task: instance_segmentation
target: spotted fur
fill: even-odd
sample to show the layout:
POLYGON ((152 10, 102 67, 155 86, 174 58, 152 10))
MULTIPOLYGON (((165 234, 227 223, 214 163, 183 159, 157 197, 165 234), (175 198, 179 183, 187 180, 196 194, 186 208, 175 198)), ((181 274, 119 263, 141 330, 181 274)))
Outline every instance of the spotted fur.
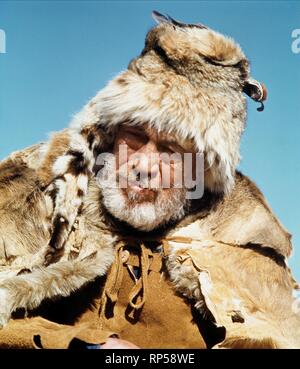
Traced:
POLYGON ((107 149, 113 141, 116 127, 123 122, 133 125, 146 123, 158 130, 174 134, 179 143, 189 138, 194 140, 197 150, 206 154, 205 188, 211 192, 230 193, 234 186, 235 170, 239 160, 239 141, 245 125, 246 107, 244 92, 258 101, 264 100, 264 90, 259 83, 250 78, 249 64, 240 47, 232 40, 206 27, 181 23, 169 18, 161 22, 149 32, 141 55, 130 63, 127 70, 116 77, 103 89, 74 117, 69 128, 52 136, 49 141, 36 150, 14 155, 0 165, 3 171, 0 204, 0 226, 1 232, 0 245, 3 250, 4 270, 0 277, 0 323, 5 324, 12 311, 19 307, 32 308, 38 306, 43 299, 67 295, 98 275, 103 275, 113 260, 114 237, 104 238, 105 227, 97 217, 92 221, 84 221, 83 232, 73 232, 78 218, 88 220, 90 212, 84 206, 90 194, 88 188, 93 179, 96 156, 107 149), (81 240, 71 240, 76 234, 81 240), (75 252, 78 259, 71 261, 75 252), (101 225, 91 224, 96 221, 101 225))
POLYGON ((244 92, 258 101, 264 101, 265 91, 259 83, 250 77, 249 63, 239 45, 229 38, 201 25, 186 24, 176 21, 170 17, 154 12, 154 18, 159 24, 148 32, 144 48, 140 56, 130 62, 128 69, 115 78, 90 101, 73 119, 69 129, 62 134, 54 135, 46 150, 40 172, 41 178, 45 179, 51 193, 55 193, 52 221, 51 238, 48 244, 45 263, 49 266, 63 252, 63 248, 87 192, 88 180, 92 176, 95 163, 95 153, 103 151, 108 139, 113 140, 113 134, 117 126, 124 121, 132 125, 146 123, 161 131, 171 133, 180 141, 192 138, 198 151, 205 153, 205 187, 214 192, 229 193, 234 184, 235 169, 239 161, 239 141, 245 125, 246 109, 244 92))

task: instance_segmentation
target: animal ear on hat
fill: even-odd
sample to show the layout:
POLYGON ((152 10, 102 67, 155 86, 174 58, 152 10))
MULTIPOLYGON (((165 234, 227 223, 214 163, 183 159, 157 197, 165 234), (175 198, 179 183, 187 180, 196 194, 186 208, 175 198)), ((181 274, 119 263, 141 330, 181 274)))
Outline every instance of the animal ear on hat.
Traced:
POLYGON ((162 14, 157 11, 153 10, 155 11, 152 11, 152 16, 153 18, 158 24, 163 23, 171 23, 171 22, 168 16, 166 16, 162 14))
POLYGON ((252 78, 249 78, 245 83, 243 88, 243 92, 245 93, 255 101, 260 102, 261 106, 256 110, 261 111, 265 110, 264 109, 264 107, 263 100, 264 102, 267 98, 267 90, 265 85, 252 78))
POLYGON ((167 15, 164 15, 155 10, 153 11, 152 12, 152 16, 153 18, 158 24, 163 23, 168 23, 174 26, 176 26, 182 28, 194 28, 192 27, 202 28, 206 29, 207 27, 199 23, 200 24, 189 24, 180 22, 176 20, 170 16, 166 14, 167 15))

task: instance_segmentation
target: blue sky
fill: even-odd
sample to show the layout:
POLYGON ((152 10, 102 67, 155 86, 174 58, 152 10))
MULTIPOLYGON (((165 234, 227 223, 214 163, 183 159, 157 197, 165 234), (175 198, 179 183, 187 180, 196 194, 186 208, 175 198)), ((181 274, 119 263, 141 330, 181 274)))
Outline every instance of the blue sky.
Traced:
POLYGON ((190 23, 200 22, 231 36, 239 42, 251 61, 253 77, 265 83, 268 88, 269 96, 264 113, 256 112, 257 104, 249 101, 248 124, 241 143, 242 161, 239 168, 259 185, 274 211, 288 230, 293 234, 294 253, 290 263, 298 280, 300 280, 300 114, 300 54, 294 54, 291 49, 293 29, 300 29, 300 2, 296 1, 208 1, 11 1, 0 1, 0 28, 6 32, 6 54, 0 54, 0 160, 13 151, 46 139, 48 133, 66 127, 72 115, 110 79, 126 67, 131 58, 139 54, 143 46, 145 34, 153 24, 150 14, 153 9, 167 13, 177 19, 190 23))

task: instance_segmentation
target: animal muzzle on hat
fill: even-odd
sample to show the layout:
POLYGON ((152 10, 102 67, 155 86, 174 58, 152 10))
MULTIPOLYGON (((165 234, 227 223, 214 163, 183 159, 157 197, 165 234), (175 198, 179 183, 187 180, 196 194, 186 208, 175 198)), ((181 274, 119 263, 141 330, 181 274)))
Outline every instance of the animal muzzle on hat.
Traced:
POLYGON ((185 24, 153 11, 153 16, 158 25, 151 29, 147 34, 144 48, 139 56, 131 61, 127 69, 118 75, 88 103, 84 109, 74 117, 71 127, 78 129, 93 125, 109 130, 123 122, 133 125, 146 123, 158 130, 174 134, 179 140, 192 139, 198 151, 205 154, 205 188, 215 192, 228 192, 233 188, 235 171, 240 159, 239 148, 241 135, 245 127, 246 113, 246 94, 256 101, 262 103, 266 98, 266 88, 261 84, 250 77, 249 63, 239 45, 229 38, 201 24, 185 24))

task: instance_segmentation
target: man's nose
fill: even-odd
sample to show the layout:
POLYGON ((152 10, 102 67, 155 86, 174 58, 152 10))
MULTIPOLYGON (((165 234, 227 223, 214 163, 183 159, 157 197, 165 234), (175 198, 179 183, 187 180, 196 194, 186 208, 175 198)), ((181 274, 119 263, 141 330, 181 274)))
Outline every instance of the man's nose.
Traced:
POLYGON ((159 153, 155 144, 149 143, 148 143, 139 153, 135 162, 134 168, 138 175, 142 178, 152 179, 152 180, 157 178, 159 173, 159 161, 160 163, 159 153))

